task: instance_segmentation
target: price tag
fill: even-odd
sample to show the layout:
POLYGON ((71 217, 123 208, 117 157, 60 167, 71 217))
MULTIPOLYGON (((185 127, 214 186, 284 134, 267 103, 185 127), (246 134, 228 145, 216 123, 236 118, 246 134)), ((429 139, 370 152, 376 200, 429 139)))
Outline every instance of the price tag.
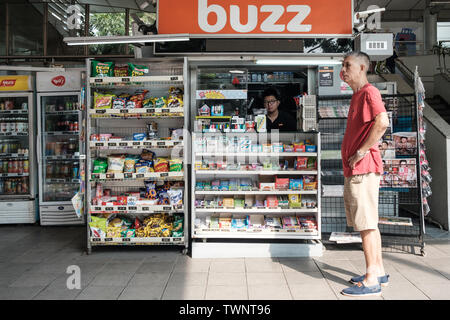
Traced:
POLYGON ((182 241, 182 238, 174 238, 172 239, 174 243, 176 241, 177 242, 182 241))
POLYGON ((288 229, 285 231, 289 232, 293 233, 291 232, 296 232, 296 230, 288 229))
POLYGON ((149 113, 155 113, 155 109, 151 108, 150 109, 146 109, 146 112, 149 113))
POLYGON ((118 146, 128 146, 128 143, 124 142, 122 142, 118 144, 120 145, 118 146))
MULTIPOLYGON (((2 155, 5 157, 10 157, 13 155, 9 153, 7 154, 2 155)), ((19 158, 21 155, 18 154, 19 158)))
POLYGON ((165 172, 166 173, 160 173, 160 177, 168 177, 169 173, 165 172))
POLYGON ((144 146, 151 146, 152 144, 152 142, 144 142, 144 144, 143 142, 144 146))
POLYGON ((108 173, 110 174, 106 174, 106 178, 109 179, 114 179, 115 175, 114 173, 108 173))
POLYGON ((114 207, 105 207, 105 211, 113 211, 114 209, 114 207))
POLYGON ((170 80, 173 81, 178 81, 179 79, 179 77, 177 76, 174 76, 170 77, 170 80))
POLYGON ((168 206, 164 206, 163 209, 165 211, 171 211, 172 209, 172 207, 168 206))
POLYGON ((93 82, 98 83, 103 83, 103 79, 99 78, 97 78, 93 80, 95 81, 93 82))
POLYGON ((136 174, 136 178, 143 178, 144 176, 144 174, 136 174))
POLYGON ((148 207, 142 207, 142 211, 150 211, 150 208, 148 207))
POLYGON ((92 179, 99 179, 100 175, 101 174, 93 174, 91 175, 92 179))
POLYGON ((117 143, 113 142, 109 142, 108 145, 109 147, 113 147, 117 146, 117 143))
POLYGON ((120 211, 126 211, 127 209, 127 207, 118 207, 117 210, 120 211))
POLYGON ((92 241, 95 242, 100 242, 101 240, 101 238, 92 238, 92 241))
POLYGON ((167 144, 164 142, 157 142, 157 146, 164 146, 167 144))
POLYGON ((162 109, 161 112, 164 113, 169 113, 170 111, 170 109, 162 109))
POLYGON ((140 146, 141 144, 141 142, 137 141, 138 142, 133 142, 132 145, 135 146, 140 146))
POLYGON ((124 178, 132 178, 133 176, 133 174, 131 173, 124 173, 124 178))
POLYGON ((121 81, 124 82, 129 82, 132 80, 129 78, 122 78, 121 81))
POLYGON ((120 113, 127 113, 130 111, 127 109, 120 109, 120 113))
POLYGON ((17 175, 18 177, 23 176, 23 173, 17 173, 17 175))
POLYGON ((106 110, 104 109, 98 109, 97 111, 96 109, 96 114, 102 114, 106 113, 106 110))
POLYGON ((9 175, 7 173, 3 173, 2 176, 3 177, 7 177, 9 175))
POLYGON ((135 206, 129 206, 128 209, 130 211, 137 211, 137 207, 135 206))
POLYGON ((98 147, 104 146, 104 143, 102 142, 98 142, 100 143, 95 143, 95 146, 98 147))
POLYGON ((125 242, 129 242, 132 240, 129 238, 122 238, 122 241, 125 242))
POLYGON ((172 240, 169 238, 162 238, 161 241, 164 242, 169 242, 172 240))
POLYGON ((94 207, 94 210, 97 211, 102 211, 102 208, 100 207, 94 207))
POLYGON ((112 242, 113 240, 113 238, 105 238, 105 242, 112 242))

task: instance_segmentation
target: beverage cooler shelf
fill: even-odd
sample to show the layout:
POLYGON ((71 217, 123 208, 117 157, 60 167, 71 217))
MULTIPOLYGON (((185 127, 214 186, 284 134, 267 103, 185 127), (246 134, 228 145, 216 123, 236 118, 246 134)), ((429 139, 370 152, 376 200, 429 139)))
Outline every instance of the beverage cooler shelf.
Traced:
POLYGON ((0 115, 19 114, 22 115, 28 115, 29 111, 27 110, 23 110, 19 109, 17 110, 0 110, 0 115))
POLYGON ((7 159, 11 158, 24 159, 28 159, 29 157, 29 155, 28 154, 18 153, 3 153, 5 154, 0 154, 0 159, 7 159))
POLYGON ((29 173, 0 173, 0 178, 4 178, 17 177, 28 177, 29 175, 29 173))
POLYGON ((27 136, 30 134, 27 132, 0 132, 0 136, 27 136))
POLYGON ((84 155, 59 155, 57 156, 45 156, 45 159, 48 160, 72 160, 74 161, 86 159, 84 155))
POLYGON ((281 170, 277 171, 267 170, 268 171, 261 170, 257 170, 253 171, 249 170, 196 170, 196 175, 268 175, 272 176, 277 175, 317 175, 318 172, 315 170, 306 170, 302 171, 298 170, 281 170))

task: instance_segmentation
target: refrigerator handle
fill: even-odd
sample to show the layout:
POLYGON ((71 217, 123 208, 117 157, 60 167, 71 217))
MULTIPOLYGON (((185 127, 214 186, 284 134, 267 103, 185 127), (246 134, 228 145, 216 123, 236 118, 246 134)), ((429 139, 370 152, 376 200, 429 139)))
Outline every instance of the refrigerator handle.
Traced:
POLYGON ((39 130, 37 136, 36 148, 37 162, 39 166, 41 162, 41 134, 39 130))

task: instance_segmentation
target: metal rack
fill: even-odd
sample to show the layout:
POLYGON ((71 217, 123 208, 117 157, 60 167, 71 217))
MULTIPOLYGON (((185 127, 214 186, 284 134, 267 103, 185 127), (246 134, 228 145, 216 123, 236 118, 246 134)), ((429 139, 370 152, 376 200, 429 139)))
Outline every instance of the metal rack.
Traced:
POLYGON ((146 124, 153 121, 157 123, 159 137, 168 137, 171 128, 183 128, 184 134, 188 127, 188 121, 186 116, 189 94, 186 89, 186 60, 174 59, 144 59, 129 62, 149 67, 149 75, 140 77, 114 77, 90 78, 91 59, 87 59, 88 84, 87 93, 88 98, 86 140, 87 150, 86 154, 87 168, 85 207, 87 219, 87 250, 90 254, 93 246, 126 245, 171 245, 180 246, 186 254, 188 246, 188 187, 188 171, 187 151, 190 144, 189 135, 185 134, 178 141, 162 138, 149 140, 137 141, 130 139, 122 139, 118 141, 91 141, 91 134, 99 134, 112 133, 116 136, 126 137, 136 133, 146 133, 146 124), (154 235, 118 237, 107 236, 103 237, 93 237, 89 224, 92 215, 113 213, 120 217, 143 219, 160 215, 171 217, 175 214, 183 214, 183 236, 170 236, 154 235), (183 184, 183 205, 172 205, 167 203, 154 205, 127 203, 126 205, 96 204, 92 202, 96 186, 99 182, 110 189, 112 194, 126 194, 139 191, 144 185, 144 181, 151 181, 160 185, 167 181, 174 182, 178 181, 183 184), (121 154, 140 155, 144 149, 150 150, 155 153, 156 157, 177 158, 183 159, 183 170, 175 172, 119 173, 92 173, 94 157, 106 157, 112 154, 121 154), (156 107, 132 109, 94 109, 93 102, 93 94, 94 90, 101 92, 127 93, 131 94, 140 90, 149 90, 152 97, 166 97, 170 87, 178 87, 183 89, 184 95, 183 106, 174 108, 166 107, 160 108, 156 107))
MULTIPOLYGON (((218 140, 225 138, 241 137, 249 139, 252 145, 257 144, 281 142, 288 143, 310 139, 317 147, 317 152, 273 152, 256 153, 246 152, 237 152, 222 150, 205 150, 201 147, 202 133, 194 133, 192 140, 192 160, 193 164, 191 186, 193 194, 192 201, 192 256, 215 256, 213 250, 222 250, 221 256, 280 256, 296 256, 321 255, 321 243, 316 241, 321 240, 320 187, 320 133, 297 133, 279 133, 279 136, 271 136, 265 133, 239 133, 215 134, 218 140), (275 229, 253 228, 249 223, 248 228, 238 229, 227 227, 202 226, 199 222, 212 217, 228 218, 242 218, 256 216, 264 221, 264 217, 282 217, 286 216, 299 217, 313 216, 317 222, 317 229, 275 229), (317 158, 317 170, 233 170, 227 169, 211 170, 199 168, 199 163, 205 160, 213 162, 220 162, 225 160, 228 164, 232 163, 247 164, 264 161, 266 159, 288 159, 292 161, 299 155, 317 158), (227 207, 225 198, 242 199, 249 196, 262 199, 269 195, 288 198, 292 194, 314 198, 316 206, 312 208, 302 207, 295 208, 283 206, 271 207, 246 206, 240 207, 227 207), (317 175, 318 190, 272 190, 264 191, 257 187, 258 182, 274 182, 275 176, 297 178, 304 175, 317 175), (196 182, 230 179, 251 179, 253 185, 243 190, 238 186, 236 190, 199 190, 196 182), (219 197, 224 197, 224 205, 210 206, 206 204, 208 199, 219 197)), ((206 134, 208 140, 214 139, 214 135, 206 134)))
MULTIPOLYGON (((424 217, 422 205, 422 183, 420 175, 419 151, 418 112, 416 102, 416 96, 396 94, 394 95, 381 95, 392 120, 392 132, 387 132, 383 138, 392 139, 393 134, 400 132, 408 132, 416 138, 417 148, 411 148, 411 153, 407 155, 396 156, 395 160, 399 161, 406 158, 415 160, 416 182, 409 186, 403 187, 395 182, 396 163, 388 159, 383 180, 392 174, 392 179, 381 185, 379 200, 379 216, 386 218, 410 218, 411 225, 391 225, 380 221, 379 227, 382 237, 384 246, 420 247, 421 254, 425 255, 423 238, 424 232, 424 217)), ((340 151, 340 147, 346 127, 346 107, 350 105, 351 96, 318 96, 318 126, 322 136, 322 227, 323 233, 352 231, 346 225, 345 209, 343 199, 343 189, 344 179, 340 151)))

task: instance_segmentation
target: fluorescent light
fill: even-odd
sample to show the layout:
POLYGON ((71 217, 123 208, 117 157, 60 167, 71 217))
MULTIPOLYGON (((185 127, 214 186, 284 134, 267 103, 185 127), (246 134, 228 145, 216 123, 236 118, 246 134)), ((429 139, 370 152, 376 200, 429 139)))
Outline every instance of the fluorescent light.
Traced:
POLYGON ((257 61, 256 59, 256 64, 263 65, 300 65, 304 66, 309 65, 338 65, 342 64, 342 61, 335 59, 294 59, 296 60, 290 59, 258 59, 257 61))
POLYGON ((112 44, 135 43, 162 42, 177 41, 189 41, 190 39, 189 34, 159 34, 157 35, 147 35, 125 36, 109 36, 87 37, 64 37, 63 41, 70 45, 79 45, 102 44, 112 44))
POLYGON ((229 73, 242 74, 246 73, 244 72, 246 71, 238 70, 230 70, 229 73))

